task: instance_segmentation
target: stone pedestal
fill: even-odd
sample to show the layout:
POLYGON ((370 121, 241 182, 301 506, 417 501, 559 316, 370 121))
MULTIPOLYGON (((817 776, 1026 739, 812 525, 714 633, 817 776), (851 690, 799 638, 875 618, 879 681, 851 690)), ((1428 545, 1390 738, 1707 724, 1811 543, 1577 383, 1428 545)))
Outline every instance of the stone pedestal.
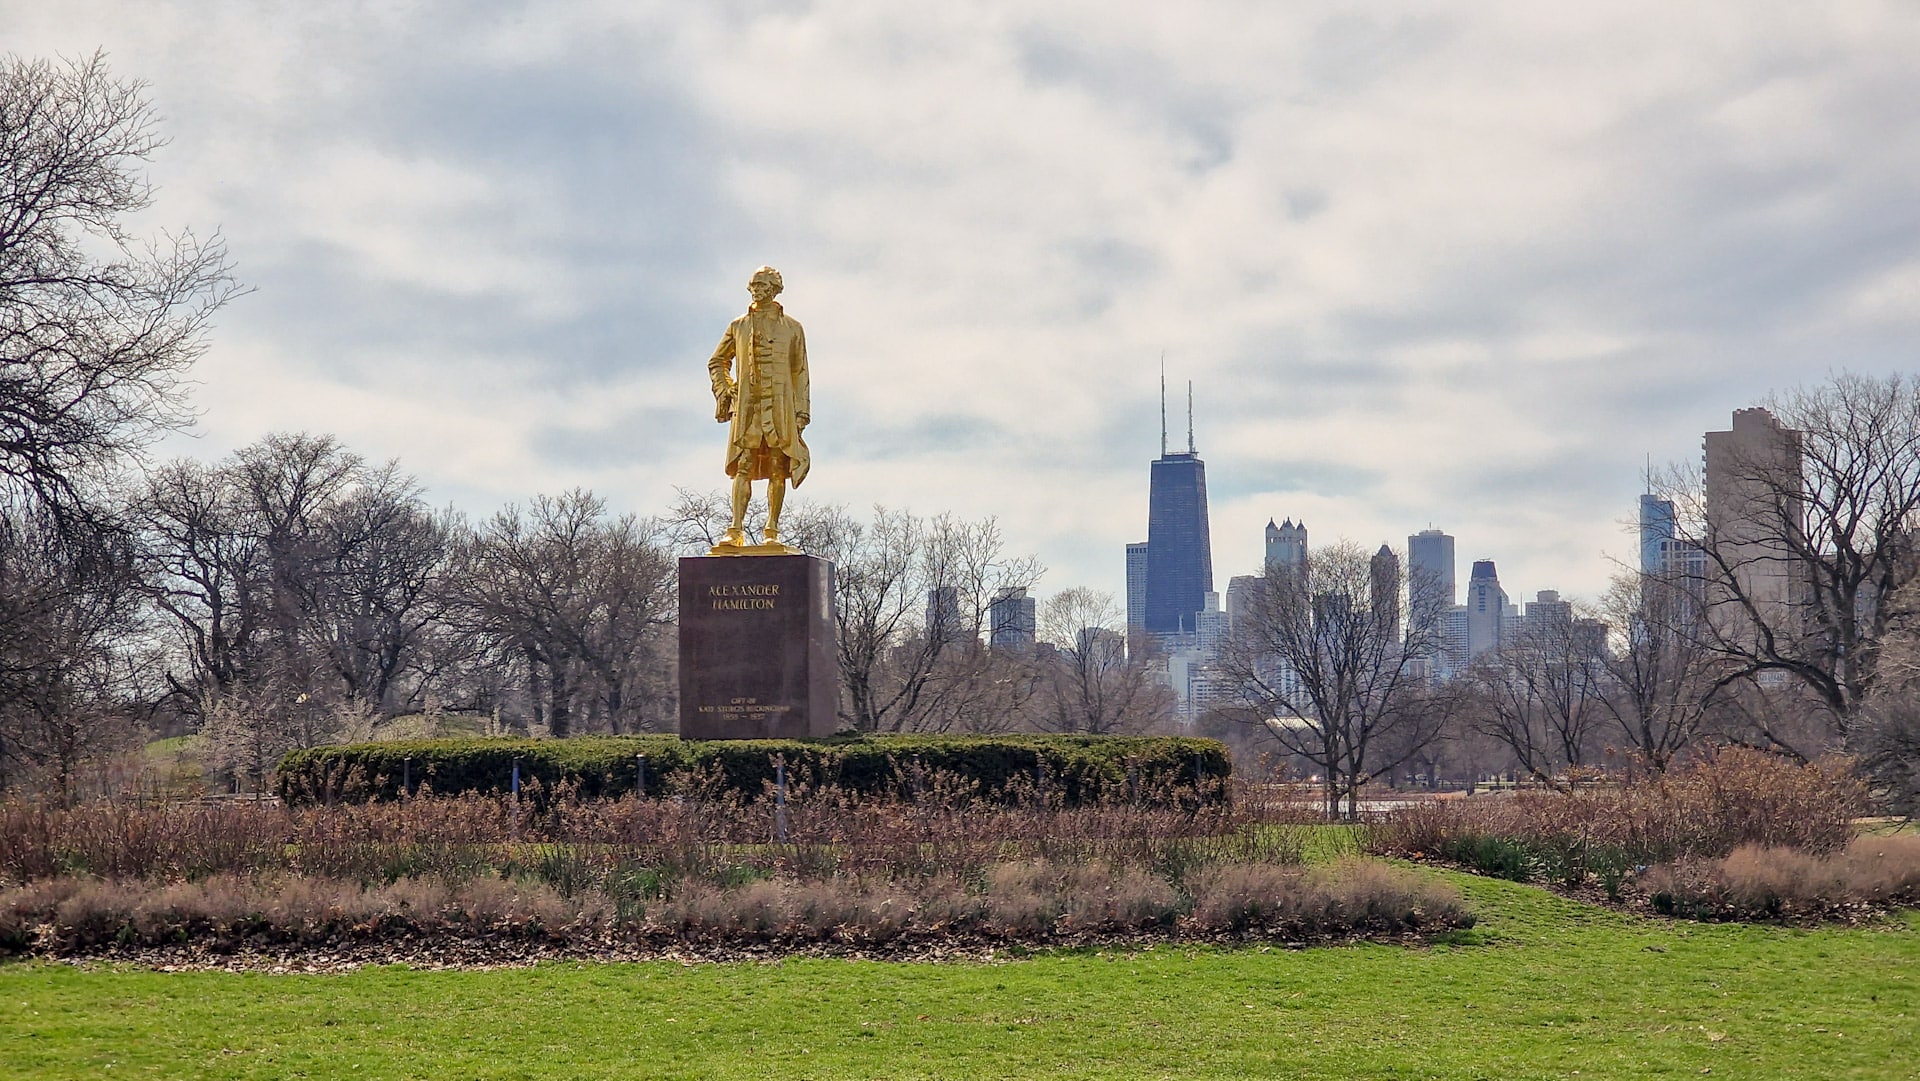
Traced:
POLYGON ((837 728, 838 680, 832 563, 807 555, 685 557, 679 561, 679 657, 680 735, 687 739, 803 738, 831 736, 837 728))

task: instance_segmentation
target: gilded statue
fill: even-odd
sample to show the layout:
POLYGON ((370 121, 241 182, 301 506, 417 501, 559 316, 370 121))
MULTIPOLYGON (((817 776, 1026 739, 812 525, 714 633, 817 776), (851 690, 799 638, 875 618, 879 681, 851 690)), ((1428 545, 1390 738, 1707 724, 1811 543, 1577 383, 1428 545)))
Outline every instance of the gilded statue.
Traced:
POLYGON ((802 434, 810 419, 809 378, 803 329, 775 299, 784 289, 780 272, 764 265, 754 272, 747 286, 752 299, 747 312, 732 321, 707 364, 716 404, 715 421, 730 424, 725 472, 731 477, 731 526, 711 552, 716 555, 798 554, 798 549, 779 543, 779 520, 787 486, 799 487, 807 475, 811 460, 802 434), (746 543, 745 519, 753 480, 766 480, 768 513, 760 545, 746 543))

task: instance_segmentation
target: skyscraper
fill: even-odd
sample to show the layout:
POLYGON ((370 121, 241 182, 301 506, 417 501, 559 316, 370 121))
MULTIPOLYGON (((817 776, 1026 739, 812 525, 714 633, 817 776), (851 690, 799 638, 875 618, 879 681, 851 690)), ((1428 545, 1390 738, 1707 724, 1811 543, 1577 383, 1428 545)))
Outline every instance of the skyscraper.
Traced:
POLYGON ((1536 600, 1526 603, 1523 625, 1526 634, 1540 641, 1554 641, 1569 634, 1574 623, 1572 604, 1561 599, 1559 593, 1553 590, 1537 591, 1536 600))
POLYGON ((1703 577, 1705 570, 1705 553, 1695 544, 1678 536, 1674 503, 1649 493, 1641 495, 1639 506, 1640 569, 1643 575, 1665 579, 1703 577))
POLYGON ((1197 632, 1197 616, 1206 606, 1206 595, 1214 591, 1204 463, 1194 447, 1191 417, 1191 388, 1189 384, 1189 446, 1185 452, 1169 452, 1166 448, 1163 387, 1162 456, 1151 463, 1143 628, 1149 636, 1189 634, 1197 632))
POLYGON ((1784 427, 1768 410, 1756 408, 1734 411, 1731 430, 1704 434, 1706 544, 1732 576, 1708 583, 1707 600, 1710 616, 1723 635, 1757 634, 1749 608, 1775 633, 1799 633, 1791 610, 1804 603, 1808 586, 1786 531, 1802 517, 1802 446, 1800 433, 1784 427))
POLYGON ((1419 594, 1410 602, 1416 618, 1428 611, 1442 615, 1456 604, 1457 581, 1456 576, 1455 539, 1441 530, 1430 528, 1408 537, 1407 557, 1410 579, 1410 590, 1419 594))
POLYGON ((1399 556, 1384 542, 1370 560, 1370 603, 1376 625, 1386 625, 1391 640, 1398 642, 1400 638, 1400 584, 1401 572, 1399 556))
POLYGON ((1137 645, 1136 638, 1144 632, 1146 603, 1147 559, 1148 544, 1144 541, 1128 543, 1126 550, 1126 615, 1130 646, 1137 645))
POLYGON ((1037 633, 1036 603, 1024 587, 1011 587, 999 591, 989 605, 989 644, 992 649, 1022 652, 1033 648, 1037 633))
POLYGON ((1466 660, 1470 661, 1490 651, 1497 651, 1503 643, 1510 601, 1499 583, 1494 561, 1480 560, 1473 563, 1465 600, 1467 637, 1466 660))
POLYGON ((1453 605, 1445 614, 1440 663, 1440 673, 1443 678, 1451 678, 1465 671, 1472 658, 1469 608, 1464 605, 1453 605))
POLYGON ((1230 578, 1225 604, 1229 628, 1244 632, 1249 626, 1248 621, 1253 615, 1255 600, 1265 588, 1265 579, 1263 575, 1241 575, 1230 578))
POLYGON ((1456 604, 1455 539, 1437 528, 1429 528, 1407 538, 1408 644, 1410 654, 1424 660, 1423 673, 1436 677, 1448 675, 1464 660, 1464 624, 1458 644, 1454 642, 1448 618, 1456 604))
POLYGON ((1308 546, 1307 531, 1303 521, 1297 525, 1288 518, 1283 525, 1276 526, 1270 518, 1265 531, 1265 562, 1268 567, 1277 565, 1297 569, 1304 568, 1307 560, 1308 546))
POLYGON ((952 644, 965 638, 965 629, 961 622, 959 593, 956 587, 941 586, 926 591, 925 628, 928 638, 947 644, 952 644))
POLYGON ((1658 575, 1663 573, 1663 556, 1666 544, 1675 538, 1675 513, 1673 501, 1659 498, 1651 493, 1641 494, 1639 501, 1639 525, 1640 569, 1643 574, 1658 575))

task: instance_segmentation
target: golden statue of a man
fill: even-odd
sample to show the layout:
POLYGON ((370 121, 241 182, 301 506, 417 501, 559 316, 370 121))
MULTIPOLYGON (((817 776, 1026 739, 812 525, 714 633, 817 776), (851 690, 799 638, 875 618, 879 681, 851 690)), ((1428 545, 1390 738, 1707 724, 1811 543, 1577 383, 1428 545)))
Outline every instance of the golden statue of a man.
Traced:
POLYGON ((803 329, 775 299, 784 287, 780 273, 765 265, 754 272, 747 287, 753 299, 746 313, 732 321, 707 364, 716 402, 716 421, 730 422, 726 471, 732 479, 731 524, 715 552, 747 549, 744 522, 753 480, 767 480, 768 515, 761 549, 792 550, 778 544, 778 523, 787 486, 799 487, 808 473, 811 458, 801 435, 810 420, 809 378, 803 329))

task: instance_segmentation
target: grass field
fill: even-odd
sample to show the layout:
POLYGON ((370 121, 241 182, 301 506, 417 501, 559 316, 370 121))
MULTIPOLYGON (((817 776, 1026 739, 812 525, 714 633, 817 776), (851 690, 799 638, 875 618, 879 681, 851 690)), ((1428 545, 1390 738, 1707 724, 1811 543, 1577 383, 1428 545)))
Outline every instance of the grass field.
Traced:
POLYGON ((995 964, 912 964, 807 960, 770 964, 549 965, 532 969, 458 972, 377 968, 341 975, 187 974, 13 963, 0 968, 0 1077, 359 1078, 981 1078, 1014 1077, 1558 1078, 1721 1077, 1725 1078, 1920 1078, 1920 912, 1868 928, 1804 930, 1648 921, 1558 898, 1532 887, 1459 876, 1483 921, 1456 944, 1423 949, 1371 946, 1287 950, 1160 948, 1143 951, 1053 953, 995 964))

